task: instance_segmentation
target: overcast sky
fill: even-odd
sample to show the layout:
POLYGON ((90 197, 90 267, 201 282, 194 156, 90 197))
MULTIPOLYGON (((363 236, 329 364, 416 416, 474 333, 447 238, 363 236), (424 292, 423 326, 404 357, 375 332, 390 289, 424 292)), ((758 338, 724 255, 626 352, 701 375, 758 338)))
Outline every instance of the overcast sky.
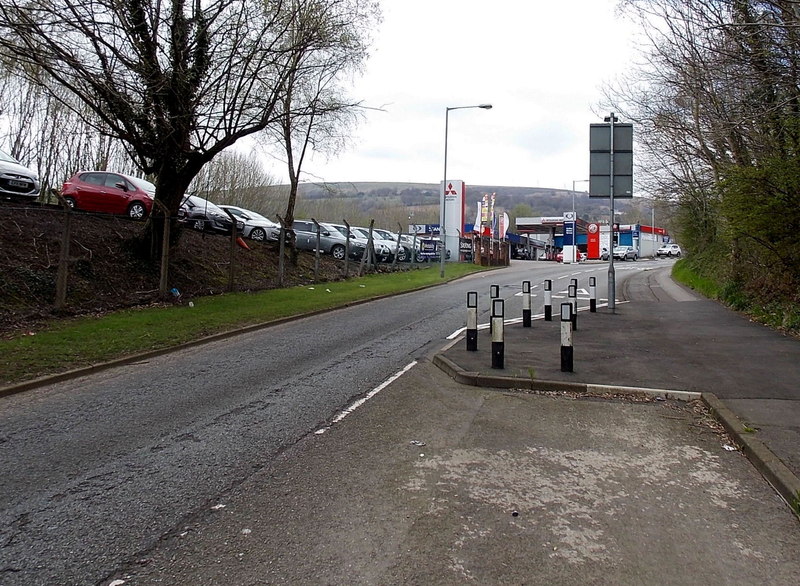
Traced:
MULTIPOLYGON (((447 179, 463 179, 467 184, 572 188, 572 181, 588 179, 588 124, 602 121, 603 112, 596 113, 602 81, 613 79, 630 66, 632 42, 630 25, 615 14, 615 0, 495 0, 488 2, 461 0, 381 0, 384 20, 374 35, 375 40, 365 73, 352 88, 351 96, 383 111, 370 111, 358 128, 348 150, 328 159, 317 155, 304 165, 303 182, 374 181, 439 183, 444 171, 445 107, 493 104, 492 110, 468 109, 449 112, 447 179)), ((270 171, 285 182, 285 171, 275 162, 270 171)), ((578 183, 577 190, 588 190, 588 183, 578 183)))

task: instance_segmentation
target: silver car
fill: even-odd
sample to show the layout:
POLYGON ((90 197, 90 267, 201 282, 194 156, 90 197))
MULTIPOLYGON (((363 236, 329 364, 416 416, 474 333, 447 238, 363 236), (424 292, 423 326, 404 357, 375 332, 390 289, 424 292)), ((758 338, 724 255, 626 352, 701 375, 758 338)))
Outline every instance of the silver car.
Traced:
POLYGON ((39 178, 37 173, 21 164, 20 162, 10 155, 0 150, 0 197, 7 199, 18 199, 33 200, 39 197, 39 178))
POLYGON ((237 219, 243 222, 242 236, 260 242, 269 241, 278 241, 280 237, 280 225, 255 212, 236 206, 224 204, 217 206, 229 212, 237 219))
MULTIPOLYGON (((337 260, 344 260, 347 253, 347 238, 332 224, 320 223, 319 242, 319 248, 322 253, 329 254, 337 260)), ((295 220, 292 227, 296 237, 296 247, 301 250, 313 251, 317 250, 317 228, 314 222, 310 220, 295 220)), ((350 240, 350 258, 361 258, 366 247, 354 238, 350 240)))
POLYGON ((615 246, 612 252, 614 259, 624 260, 622 261, 629 260, 629 259, 635 261, 639 258, 635 248, 631 246, 625 246, 621 245, 619 246, 615 246))

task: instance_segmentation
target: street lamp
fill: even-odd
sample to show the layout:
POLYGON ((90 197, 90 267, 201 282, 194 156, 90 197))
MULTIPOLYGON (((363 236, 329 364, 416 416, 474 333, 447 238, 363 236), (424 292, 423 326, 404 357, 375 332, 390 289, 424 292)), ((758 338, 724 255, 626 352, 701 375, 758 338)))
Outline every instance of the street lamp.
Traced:
POLYGON ((481 104, 479 105, 451 107, 446 107, 445 139, 444 146, 444 175, 440 201, 440 236, 443 246, 440 252, 440 277, 444 279, 445 273, 445 265, 447 246, 445 222, 446 218, 445 207, 447 184, 447 154, 448 136, 449 114, 450 110, 477 108, 488 110, 492 108, 492 104, 481 104))

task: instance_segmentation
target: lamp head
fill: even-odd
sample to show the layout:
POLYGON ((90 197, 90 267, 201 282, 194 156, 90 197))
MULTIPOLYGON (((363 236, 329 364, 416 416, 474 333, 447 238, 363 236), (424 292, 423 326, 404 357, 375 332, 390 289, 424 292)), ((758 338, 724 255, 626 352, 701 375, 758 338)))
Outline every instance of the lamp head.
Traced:
POLYGON ((482 104, 478 106, 478 107, 482 109, 492 109, 492 104, 482 104))

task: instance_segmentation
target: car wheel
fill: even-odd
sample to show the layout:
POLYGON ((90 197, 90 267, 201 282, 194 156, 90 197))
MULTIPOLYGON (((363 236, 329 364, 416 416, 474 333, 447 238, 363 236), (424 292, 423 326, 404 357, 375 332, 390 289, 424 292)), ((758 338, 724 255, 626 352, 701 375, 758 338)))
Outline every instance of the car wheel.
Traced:
POLYGON ((128 208, 128 214, 129 218, 136 220, 142 220, 146 215, 146 210, 143 204, 139 202, 133 202, 128 208))
POLYGON ((398 262, 404 262, 406 261, 408 257, 407 250, 404 248, 400 248, 397 252, 397 258, 398 262))
POLYGON ((251 232, 249 236, 251 239, 260 242, 266 241, 266 233, 264 229, 259 227, 255 227, 251 232))
POLYGON ((332 257, 337 260, 344 260, 346 252, 344 245, 337 244, 332 247, 331 252, 332 257))
POLYGON ((192 229, 200 231, 203 231, 205 228, 205 221, 200 219, 197 219, 192 221, 190 225, 192 229))
POLYGON ((64 197, 64 199, 70 209, 75 210, 77 209, 77 207, 75 199, 71 197, 64 197))
POLYGON ((681 253, 679 252, 677 252, 675 256, 677 257, 675 258, 679 258, 681 257, 681 253))
POLYGON ((638 255, 634 254, 634 257, 633 255, 632 259, 634 262, 638 260, 638 255))

